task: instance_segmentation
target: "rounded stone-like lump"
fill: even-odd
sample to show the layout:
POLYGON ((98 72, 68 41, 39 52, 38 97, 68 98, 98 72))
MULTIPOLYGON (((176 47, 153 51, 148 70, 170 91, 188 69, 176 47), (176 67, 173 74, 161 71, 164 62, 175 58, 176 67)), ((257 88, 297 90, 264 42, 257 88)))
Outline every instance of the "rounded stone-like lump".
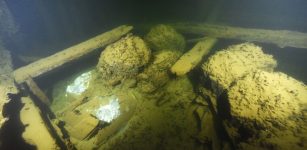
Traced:
POLYGON ((124 69, 131 69, 135 67, 139 67, 144 65, 149 61, 150 51, 142 39, 136 36, 129 36, 121 40, 106 48, 104 52, 102 53, 101 58, 105 63, 111 66, 116 66, 121 67, 124 69))
POLYGON ((259 69, 271 72, 277 65, 276 59, 274 60, 272 55, 264 54, 261 47, 255 45, 251 43, 241 43, 243 44, 234 45, 227 48, 223 50, 219 51, 212 56, 203 64, 202 68, 206 77, 207 77, 211 80, 213 89, 218 95, 218 91, 222 91, 229 88, 230 84, 240 78, 246 74, 256 69, 259 69))
POLYGON ((153 49, 155 50, 172 49, 183 51, 186 45, 186 43, 184 37, 180 34, 173 28, 171 26, 160 24, 161 25, 154 26, 145 37, 146 42, 148 42, 149 46, 153 49))
POLYGON ((97 64, 97 69, 103 79, 112 80, 117 81, 115 80, 120 80, 124 77, 135 75, 138 72, 139 68, 143 66, 149 62, 151 52, 150 50, 145 43, 141 38, 136 36, 128 35, 120 40, 106 47, 104 51, 101 54, 98 65, 97 64))

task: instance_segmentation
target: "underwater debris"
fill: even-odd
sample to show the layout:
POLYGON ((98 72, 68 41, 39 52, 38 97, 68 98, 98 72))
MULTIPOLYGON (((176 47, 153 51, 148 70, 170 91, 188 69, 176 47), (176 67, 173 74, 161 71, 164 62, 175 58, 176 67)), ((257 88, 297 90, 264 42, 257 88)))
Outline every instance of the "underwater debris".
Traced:
POLYGON ((184 37, 173 28, 171 26, 160 24, 161 25, 154 26, 154 27, 150 29, 149 33, 145 36, 145 40, 149 45, 152 49, 157 51, 165 49, 172 49, 182 51, 184 51, 186 44, 184 37))
MULTIPOLYGON (((236 39, 251 42, 273 43, 282 48, 286 47, 303 48, 307 48, 307 44, 306 41, 307 37, 307 33, 285 30, 270 30, 266 29, 246 28, 229 26, 213 24, 199 23, 177 23, 169 25, 177 30, 183 33, 189 34, 193 34, 207 36, 222 38, 231 39, 236 39)), ((197 40, 203 40, 202 38, 197 40)))
POLYGON ((227 94, 230 110, 231 119, 225 122, 227 128, 234 128, 238 129, 237 132, 228 132, 230 137, 235 141, 238 147, 242 146, 242 150, 247 148, 242 145, 247 144, 251 147, 255 147, 270 148, 261 144, 264 142, 279 149, 306 149, 298 144, 302 142, 306 144, 307 130, 306 116, 304 116, 300 113, 306 108, 307 100, 307 86, 296 80, 280 72, 269 72, 258 70, 247 75, 243 78, 237 81, 235 85, 230 88, 227 94))
POLYGON ((153 62, 145 68, 143 72, 139 73, 137 77, 139 81, 138 86, 142 92, 148 93, 152 93, 153 92, 164 85, 168 82, 170 77, 169 76, 168 71, 172 65, 176 62, 176 60, 180 57, 181 53, 175 50, 163 50, 154 54, 153 62))
POLYGON ((272 55, 264 54, 261 47, 255 45, 251 43, 241 43, 243 44, 232 45, 227 48, 217 52, 213 55, 204 63, 202 67, 204 74, 211 82, 212 88, 217 95, 220 95, 223 90, 228 89, 231 84, 238 79, 242 77, 253 70, 258 69, 269 71, 273 71, 277 64, 276 60, 274 60, 272 55))
POLYGON ((217 41, 217 39, 213 38, 207 38, 202 41, 198 42, 193 48, 182 56, 180 58, 171 68, 171 72, 177 75, 177 76, 181 76, 184 75, 190 71, 199 64, 204 56, 208 54, 217 41))
MULTIPOLYGON (((220 126, 216 127, 215 117, 222 114, 219 108, 218 113, 208 112, 210 104, 200 103, 195 103, 196 94, 194 93, 193 86, 187 76, 171 78, 170 69, 180 56, 183 53, 177 49, 162 49, 155 51, 152 55, 150 50, 141 38, 133 35, 129 35, 110 45, 102 52, 91 82, 87 91, 82 96, 87 100, 80 103, 70 111, 66 111, 62 118, 65 123, 64 127, 73 140, 72 142, 79 149, 157 149, 153 146, 162 146, 166 149, 171 149, 180 145, 180 149, 203 149, 206 147, 213 149, 232 149, 230 142, 220 138, 219 132, 220 126), (129 99, 129 92, 136 93, 137 96, 131 96, 129 99), (193 112, 197 114, 197 119, 193 118, 193 112)), ((271 73, 278 63, 271 56, 263 53, 261 48, 249 43, 232 46, 226 51, 218 52, 209 59, 210 63, 205 68, 207 79, 213 81, 215 76, 222 81, 226 78, 224 83, 217 80, 216 84, 222 83, 223 86, 214 86, 212 87, 216 93, 222 91, 226 92, 236 85, 237 81, 243 79, 248 76, 250 72, 264 70, 271 73), (222 57, 217 59, 216 55, 222 57), (218 64, 213 64, 215 60, 218 64), (226 63, 221 63, 221 61, 226 61, 226 63)), ((275 137, 270 134, 265 133, 271 132, 270 128, 262 131, 265 127, 259 123, 255 123, 258 119, 244 120, 239 115, 233 114, 234 120, 223 120, 224 125, 227 129, 221 133, 230 137, 236 148, 246 149, 246 145, 253 147, 260 143, 256 143, 241 141, 251 135, 253 140, 253 135, 262 137, 255 140, 264 139, 261 144, 266 144, 276 146, 261 136, 275 137), (247 129, 252 129, 249 136, 241 133, 247 129), (241 119, 245 122, 235 126, 241 119), (262 133, 257 134, 253 134, 258 131, 262 133)), ((284 131, 287 126, 271 121, 268 124, 284 131)), ((267 99, 260 99, 265 101, 258 104, 262 107, 273 111, 272 106, 264 107, 267 99)), ((221 98, 221 96, 212 94, 211 99, 221 98)), ((241 110, 234 107, 233 112, 240 112, 241 110)), ((243 95, 245 91, 240 88, 239 93, 243 95)), ((289 90, 290 93, 298 94, 295 90, 289 90)), ((220 105, 217 99, 213 105, 220 105)), ((192 62, 192 66, 195 67, 197 63, 192 62)), ((246 108, 248 108, 247 104, 243 103, 246 108)), ((203 101, 208 100, 204 96, 203 101)), ((296 128, 295 130, 306 132, 296 128)), ((297 117, 290 116, 296 120, 297 117)), ((216 39, 212 39, 214 44, 216 39)), ((300 132, 298 136, 303 136, 300 132)), ((303 138, 299 139, 304 142, 303 138)))
POLYGON ((25 127, 25 131, 22 133, 22 137, 27 143, 36 145, 38 150, 39 149, 50 149, 59 150, 60 148, 55 138, 50 129, 50 125, 49 127, 44 120, 45 118, 42 117, 41 112, 38 107, 34 104, 32 99, 28 97, 22 97, 21 99, 23 106, 20 112, 20 119, 22 123, 25 127))
POLYGON ((218 112, 217 117, 223 120, 222 123, 232 143, 236 149, 255 149, 259 148, 266 149, 305 149, 301 143, 306 143, 307 128, 306 117, 301 112, 306 109, 307 97, 307 87, 302 83, 282 73, 272 72, 277 63, 270 55, 263 54, 261 48, 250 43, 244 43, 232 46, 223 51, 218 52, 212 56, 204 63, 203 68, 205 76, 211 83, 210 87, 218 98, 212 99, 212 104, 216 107, 214 111, 218 112))
POLYGON ((96 66, 97 70, 100 74, 99 76, 104 80, 110 85, 114 85, 119 82, 125 78, 128 78, 137 74, 140 68, 148 63, 151 55, 151 51, 140 37, 129 35, 120 40, 106 47, 104 51, 101 54, 98 65, 96 66))
POLYGON ((120 115, 120 107, 119 103, 118 98, 112 98, 107 105, 102 105, 98 108, 99 109, 94 112, 96 112, 95 115, 99 120, 104 121, 108 123, 109 123, 115 119, 120 115))
POLYGON ((60 67, 74 60, 76 60, 87 54, 88 54, 99 48, 103 47, 111 43, 116 41, 131 31, 133 27, 131 26, 122 25, 114 29, 94 37, 88 40, 68 48, 61 51, 48 57, 41 59, 30 64, 26 66, 19 68, 14 71, 14 75, 15 81, 19 84, 24 82, 29 76, 33 78, 44 74, 45 73, 60 67))
POLYGON ((50 105, 50 101, 46 94, 41 90, 37 84, 32 78, 28 78, 26 81, 27 86, 28 86, 31 93, 37 97, 39 101, 48 106, 50 105))
POLYGON ((91 71, 84 73, 79 76, 75 79, 73 83, 67 86, 66 91, 67 93, 79 95, 81 94, 88 88, 92 73, 91 72, 91 71))

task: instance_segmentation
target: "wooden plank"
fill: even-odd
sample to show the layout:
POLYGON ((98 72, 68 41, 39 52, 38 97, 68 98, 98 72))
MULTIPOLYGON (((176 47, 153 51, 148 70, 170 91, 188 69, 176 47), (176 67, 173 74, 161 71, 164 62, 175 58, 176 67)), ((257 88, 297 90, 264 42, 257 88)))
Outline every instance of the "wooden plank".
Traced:
POLYGON ((54 150, 60 149, 59 145, 57 145, 56 139, 52 136, 52 132, 49 128, 49 127, 43 118, 41 114, 41 112, 39 108, 34 104, 32 99, 28 97, 22 97, 21 100, 23 106, 20 112, 20 120, 22 124, 23 126, 24 124, 24 131, 22 134, 22 138, 28 143, 36 146, 36 148, 41 150, 45 149, 54 150))
POLYGON ((39 87, 32 78, 28 78, 26 81, 26 83, 30 90, 40 101, 48 106, 50 105, 50 101, 49 99, 39 87))
POLYGON ((49 71, 59 67, 67 63, 77 59, 99 48, 101 48, 120 39, 121 37, 131 31, 133 27, 129 26, 123 25, 105 33, 99 35, 88 40, 68 48, 61 51, 48 57, 41 59, 26 66, 20 68, 14 71, 14 77, 16 82, 20 84, 21 83, 26 82, 24 81, 28 78, 33 78, 41 75, 49 71))
POLYGON ((205 38, 207 39, 203 39, 203 41, 198 42, 193 48, 182 56, 180 58, 171 68, 171 72, 177 75, 177 76, 181 76, 184 75, 190 71, 199 64, 204 56, 208 54, 217 41, 217 39, 215 38, 205 38))
MULTIPOLYGON (((179 23, 175 24, 170 25, 180 32, 184 33, 195 34, 213 37, 220 38, 233 39, 237 39, 251 42, 255 42, 270 43, 275 44, 280 47, 307 48, 307 33, 285 30, 276 30, 260 29, 246 28, 227 26, 218 25, 202 23, 179 23)), ((202 40, 201 38, 197 40, 202 40)))
POLYGON ((89 114, 84 113, 80 114, 76 114, 75 112, 68 112, 64 115, 66 116, 62 119, 65 121, 65 128, 68 132, 71 137, 81 140, 85 139, 98 125, 99 124, 99 120, 93 117, 89 114))

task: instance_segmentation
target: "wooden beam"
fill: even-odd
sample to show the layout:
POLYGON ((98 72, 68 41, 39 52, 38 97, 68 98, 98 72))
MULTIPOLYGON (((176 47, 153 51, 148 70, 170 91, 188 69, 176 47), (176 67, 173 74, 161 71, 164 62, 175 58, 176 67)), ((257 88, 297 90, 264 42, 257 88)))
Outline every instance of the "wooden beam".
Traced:
MULTIPOLYGON (((185 33, 202 35, 211 37, 231 39, 237 39, 251 42, 255 42, 270 43, 275 44, 280 47, 307 48, 307 33, 285 30, 274 30, 262 29, 246 28, 227 26, 218 25, 202 23, 178 23, 176 24, 172 24, 170 25, 180 32, 185 33)), ((202 40, 201 38, 197 40, 202 40)))
POLYGON ((20 68, 14 71, 14 75, 15 81, 19 84, 24 82, 29 78, 33 78, 41 75, 56 68, 58 68, 62 66, 67 63, 77 59, 99 48, 101 48, 120 39, 122 36, 128 33, 132 30, 133 26, 129 26, 123 25, 105 33, 99 35, 88 40, 68 48, 61 51, 48 57, 41 59, 26 66, 20 68))
POLYGON ((40 101, 48 106, 50 105, 50 101, 48 97, 45 94, 39 87, 32 78, 28 78, 26 81, 26 83, 33 95, 34 94, 40 101))
POLYGON ((203 39, 203 41, 198 42, 191 50, 187 52, 183 55, 180 58, 171 68, 171 72, 177 75, 177 76, 181 76, 184 75, 190 71, 199 64, 204 56, 208 54, 217 41, 217 39, 215 38, 205 38, 207 39, 203 39))
POLYGON ((21 97, 21 102, 23 106, 20 111, 20 120, 22 124, 23 126, 24 124, 24 130, 22 134, 22 139, 23 137, 24 141, 32 145, 35 145, 37 149, 61 149, 53 135, 54 134, 50 128, 43 117, 42 113, 38 107, 34 104, 32 99, 29 97, 21 97))

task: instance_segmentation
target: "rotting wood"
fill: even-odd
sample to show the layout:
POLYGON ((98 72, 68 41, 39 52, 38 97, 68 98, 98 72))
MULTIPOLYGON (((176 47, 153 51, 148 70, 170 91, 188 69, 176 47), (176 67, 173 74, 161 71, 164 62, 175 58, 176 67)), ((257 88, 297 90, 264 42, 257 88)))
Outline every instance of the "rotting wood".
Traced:
POLYGON ((101 48, 107 45, 116 41, 121 37, 131 31, 133 27, 131 26, 122 25, 112 30, 99 35, 88 40, 68 48, 61 51, 48 57, 41 59, 30 64, 26 66, 20 68, 14 71, 14 75, 15 81, 19 84, 24 82, 29 78, 33 78, 41 75, 45 73, 61 66, 67 63, 77 59, 99 48, 101 48))
POLYGON ((29 97, 22 97, 21 100, 23 106, 20 112, 20 119, 21 123, 25 126, 24 132, 22 133, 22 137, 25 141, 26 142, 30 144, 34 144, 37 148, 38 149, 52 149, 56 150, 61 148, 59 146, 56 142, 56 140, 52 135, 51 131, 43 118, 39 109, 33 102, 33 100, 29 97))
POLYGON ((177 76, 181 76, 184 75, 190 71, 199 64, 204 56, 208 54, 217 41, 217 39, 215 38, 205 38, 207 39, 203 39, 203 41, 198 42, 193 48, 182 56, 180 58, 171 68, 171 72, 177 75, 177 76))
POLYGON ((39 87, 32 78, 28 78, 26 81, 26 83, 30 90, 40 101, 48 106, 50 105, 50 101, 48 97, 45 94, 39 87))
POLYGON ((68 132, 71 137, 81 140, 85 139, 88 135, 90 135, 93 130, 98 126, 99 122, 100 121, 89 114, 84 113, 80 114, 76 114, 73 110, 72 112, 67 112, 64 117, 65 123, 65 128, 68 132))
MULTIPOLYGON (((233 39, 237 39, 252 42, 270 43, 275 44, 281 48, 286 47, 303 48, 307 48, 307 33, 285 30, 274 30, 262 29, 246 28, 227 26, 210 24, 202 23, 179 23, 175 24, 170 25, 180 32, 185 33, 191 34, 195 34, 207 36, 219 38, 233 39)), ((198 39, 201 40, 203 39, 198 39)))

